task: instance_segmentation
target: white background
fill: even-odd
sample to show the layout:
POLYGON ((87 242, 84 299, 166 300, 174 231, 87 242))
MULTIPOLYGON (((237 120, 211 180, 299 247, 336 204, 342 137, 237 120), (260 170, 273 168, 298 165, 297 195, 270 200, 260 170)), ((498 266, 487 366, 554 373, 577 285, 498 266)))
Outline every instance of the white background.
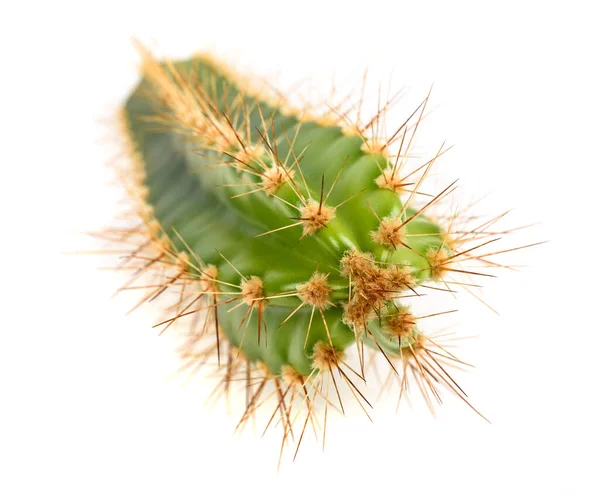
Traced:
POLYGON ((598 17, 593 2, 323 2, 168 2, 16 2, 0 6, 0 116, 2 156, 0 176, 2 288, 0 346, 0 495, 224 494, 599 495, 598 318, 598 147, 600 98, 598 17), (220 405, 210 410, 203 403, 213 384, 198 379, 187 384, 176 373, 178 363, 169 339, 150 329, 156 315, 148 308, 125 318, 134 296, 109 297, 123 279, 97 268, 103 260, 62 253, 93 245, 81 233, 110 224, 118 196, 109 184, 110 137, 108 121, 137 78, 137 57, 130 40, 134 36, 170 55, 186 56, 206 48, 257 73, 292 81, 310 77, 318 85, 333 73, 358 73, 367 66, 385 82, 390 75, 419 97, 435 82, 432 101, 436 107, 423 133, 456 145, 444 160, 444 168, 475 194, 492 191, 496 204, 515 209, 514 223, 543 222, 518 240, 551 242, 518 255, 527 268, 502 275, 485 296, 501 316, 465 299, 461 332, 480 334, 470 357, 478 366, 463 381, 475 403, 493 422, 489 426, 457 401, 448 401, 435 420, 417 406, 394 415, 394 399, 378 403, 373 425, 358 413, 330 419, 325 453, 309 441, 293 464, 288 452, 277 475, 278 436, 249 432, 239 438, 231 436, 237 417, 220 405))

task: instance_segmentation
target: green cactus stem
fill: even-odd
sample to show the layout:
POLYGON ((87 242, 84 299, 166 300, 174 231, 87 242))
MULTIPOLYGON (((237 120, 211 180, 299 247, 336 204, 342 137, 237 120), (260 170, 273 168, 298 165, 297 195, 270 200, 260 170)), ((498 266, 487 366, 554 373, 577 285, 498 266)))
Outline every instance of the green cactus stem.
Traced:
POLYGON ((312 108, 297 109, 277 92, 251 88, 251 83, 205 55, 182 61, 158 61, 142 48, 142 80, 129 97, 121 112, 122 131, 129 158, 127 167, 117 172, 124 183, 136 224, 125 229, 111 230, 110 237, 126 243, 129 251, 119 267, 135 270, 125 289, 144 274, 154 278, 139 304, 156 299, 171 288, 178 297, 170 316, 157 324, 163 331, 184 320, 191 330, 181 354, 195 367, 215 358, 224 371, 223 390, 240 377, 247 382, 247 407, 239 425, 243 425, 256 409, 268 381, 278 392, 285 441, 294 423, 285 404, 301 399, 308 411, 305 429, 318 399, 327 396, 325 381, 333 381, 340 410, 344 410, 336 378, 348 386, 361 405, 369 404, 348 374, 365 379, 365 352, 383 356, 398 377, 402 396, 410 375, 429 404, 440 399, 438 389, 446 387, 471 406, 464 392, 449 374, 447 365, 466 365, 419 328, 419 319, 449 312, 445 308, 420 316, 414 314, 409 303, 430 289, 451 293, 478 285, 458 281, 459 276, 490 278, 489 270, 504 266, 488 258, 523 247, 501 250, 487 248, 507 232, 490 230, 505 214, 467 228, 470 215, 455 207, 436 213, 457 187, 453 182, 433 193, 422 188, 434 163, 447 149, 406 172, 413 142, 429 97, 387 138, 380 131, 387 103, 365 124, 327 103, 328 111, 320 114, 312 108), (346 352, 353 346, 358 350, 359 370, 349 367, 346 352), (251 384, 256 375, 262 378, 256 388, 251 384))
MULTIPOLYGON (((309 376, 315 366, 314 345, 320 341, 341 352, 376 328, 380 335, 381 312, 390 318, 389 304, 434 277, 427 254, 449 251, 440 227, 423 213, 403 204, 396 185, 387 177, 395 166, 385 153, 369 150, 362 136, 346 132, 342 127, 303 120, 268 101, 243 93, 231 78, 207 58, 197 58, 164 66, 151 65, 146 77, 129 98, 124 109, 129 136, 145 170, 146 203, 151 207, 152 216, 163 228, 174 251, 203 262, 188 272, 202 281, 205 267, 213 270, 209 287, 216 296, 218 321, 230 343, 241 350, 247 359, 264 363, 272 374, 279 375, 286 364, 302 375, 309 376), (196 81, 201 90, 192 93, 186 86, 188 81, 196 81)), ((398 355, 407 344, 400 340, 387 351, 398 355)))

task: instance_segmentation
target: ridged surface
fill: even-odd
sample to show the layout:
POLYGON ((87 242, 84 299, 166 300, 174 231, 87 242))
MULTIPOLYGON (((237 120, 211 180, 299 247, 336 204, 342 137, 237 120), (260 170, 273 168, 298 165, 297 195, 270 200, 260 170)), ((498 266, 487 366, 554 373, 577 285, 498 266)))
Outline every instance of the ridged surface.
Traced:
MULTIPOLYGON (((267 299, 261 315, 254 311, 246 320, 247 308, 244 304, 232 310, 236 303, 219 306, 219 322, 232 345, 240 347, 249 360, 264 362, 273 373, 279 373, 283 364, 290 364, 302 375, 309 374, 313 366, 311 358, 314 343, 330 341, 340 351, 355 343, 355 332, 343 323, 343 306, 349 296, 349 280, 340 274, 340 262, 348 250, 373 254, 378 262, 408 265, 418 281, 428 280, 430 273, 425 254, 431 248, 438 249, 442 242, 439 227, 423 216, 417 216, 403 228, 406 234, 420 234, 405 241, 409 247, 397 246, 392 250, 373 241, 372 235, 385 217, 394 216, 406 220, 416 212, 412 209, 404 209, 397 192, 379 187, 375 181, 390 162, 384 155, 365 152, 362 137, 345 135, 340 127, 301 121, 245 94, 244 119, 252 144, 275 148, 275 154, 293 170, 295 189, 288 180, 282 184, 274 196, 262 191, 231 198, 261 187, 258 175, 225 165, 236 161, 209 147, 200 147, 173 128, 157 123, 156 119, 163 111, 150 81, 143 80, 126 103, 126 117, 131 139, 141 156, 146 172, 147 199, 166 234, 179 251, 189 251, 191 260, 196 254, 203 262, 217 266, 219 281, 239 286, 241 273, 244 277, 257 276, 263 281, 265 297, 293 291, 317 271, 328 274, 333 307, 322 310, 323 318, 308 305, 282 324, 300 302, 296 296, 267 299), (299 221, 298 207, 310 197, 318 202, 325 194, 330 207, 341 204, 329 224, 313 234, 304 236, 301 225, 262 235, 299 221), (259 317, 264 334, 259 343, 259 317), (310 335, 306 336, 310 321, 310 335)), ((234 82, 206 60, 196 59, 175 65, 176 71, 211 87, 215 105, 224 113, 240 98, 234 82)), ((375 318, 371 325, 378 336, 383 332, 375 318)), ((228 300, 228 295, 218 295, 218 301, 228 300)), ((227 285, 219 289, 226 293, 227 285)))

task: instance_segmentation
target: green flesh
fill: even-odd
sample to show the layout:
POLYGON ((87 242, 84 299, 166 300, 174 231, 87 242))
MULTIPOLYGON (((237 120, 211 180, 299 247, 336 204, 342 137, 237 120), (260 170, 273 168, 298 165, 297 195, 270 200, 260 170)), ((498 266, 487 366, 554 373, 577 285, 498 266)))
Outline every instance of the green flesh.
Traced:
MULTIPOLYGON (((409 265, 420 283, 430 278, 429 264, 423 256, 430 248, 439 248, 442 243, 441 228, 423 216, 418 216, 405 226, 405 233, 421 235, 408 238, 411 250, 398 245, 397 250, 389 250, 373 241, 370 234, 378 229, 380 218, 403 214, 405 220, 415 212, 409 208, 404 213, 400 198, 395 192, 377 187, 375 180, 389 163, 387 156, 363 153, 361 137, 344 135, 340 127, 320 125, 314 122, 299 123, 296 117, 285 115, 262 101, 259 105, 265 120, 272 115, 278 155, 282 159, 289 157, 288 166, 294 162, 293 156, 303 156, 300 165, 308 187, 307 192, 296 167, 294 180, 304 195, 319 201, 323 175, 326 195, 344 162, 344 168, 326 203, 332 207, 357 194, 338 208, 328 226, 311 235, 302 237, 302 225, 256 237, 261 234, 296 222, 299 212, 281 200, 262 191, 231 199, 235 195, 260 187, 260 178, 247 172, 240 172, 232 167, 210 167, 230 159, 214 151, 201 151, 176 132, 151 122, 159 110, 151 98, 155 91, 151 82, 143 80, 127 101, 125 108, 131 139, 141 155, 146 171, 146 185, 149 190, 148 203, 178 251, 191 251, 190 260, 197 254, 205 263, 217 266, 219 281, 239 285, 241 279, 238 271, 246 277, 257 276, 263 280, 265 296, 293 291, 318 271, 329 274, 328 280, 333 291, 329 297, 336 306, 323 311, 335 349, 344 350, 355 342, 354 332, 342 322, 344 302, 348 300, 348 279, 339 275, 340 260, 349 248, 372 253, 378 261, 409 265), (222 186, 244 181, 257 185, 222 186), (290 155, 290 141, 295 142, 290 155)), ((219 322, 231 344, 241 348, 248 360, 264 362, 274 374, 280 374, 282 364, 290 364, 302 375, 310 374, 312 348, 317 341, 330 341, 319 310, 314 312, 308 340, 306 336, 312 308, 306 305, 285 323, 280 325, 300 303, 298 296, 270 299, 263 309, 261 337, 259 343, 257 309, 240 325, 248 309, 246 303, 229 312, 239 301, 218 306, 219 322)), ((238 94, 235 83, 205 60, 194 59, 174 64, 180 73, 194 72, 200 84, 212 80, 220 99, 214 103, 224 112, 238 94)), ((253 98, 244 95, 248 109, 252 144, 263 143, 258 128, 265 135, 263 120, 253 98)), ((299 198, 288 182, 275 192, 278 197, 294 205, 301 206, 299 198)), ((383 342, 390 339, 374 321, 368 325, 383 342)), ((397 343, 386 347, 387 351, 398 353, 397 343)), ((222 284, 221 292, 237 290, 222 284)), ((218 298, 222 301, 232 297, 224 295, 218 298)))

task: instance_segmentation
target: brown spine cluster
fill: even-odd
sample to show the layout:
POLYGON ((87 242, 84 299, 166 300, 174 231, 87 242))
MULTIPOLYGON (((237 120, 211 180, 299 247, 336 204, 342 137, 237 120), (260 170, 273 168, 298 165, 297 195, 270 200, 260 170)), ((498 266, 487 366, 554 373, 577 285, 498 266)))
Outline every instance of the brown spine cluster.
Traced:
POLYGON ((382 267, 377 264, 371 254, 361 253, 355 250, 351 250, 345 254, 341 261, 341 271, 343 275, 349 278, 350 294, 349 301, 346 305, 344 319, 347 324, 356 330, 364 330, 368 321, 381 313, 381 309, 386 302, 396 299, 401 292, 411 289, 415 284, 415 280, 409 269, 394 265, 382 267))

